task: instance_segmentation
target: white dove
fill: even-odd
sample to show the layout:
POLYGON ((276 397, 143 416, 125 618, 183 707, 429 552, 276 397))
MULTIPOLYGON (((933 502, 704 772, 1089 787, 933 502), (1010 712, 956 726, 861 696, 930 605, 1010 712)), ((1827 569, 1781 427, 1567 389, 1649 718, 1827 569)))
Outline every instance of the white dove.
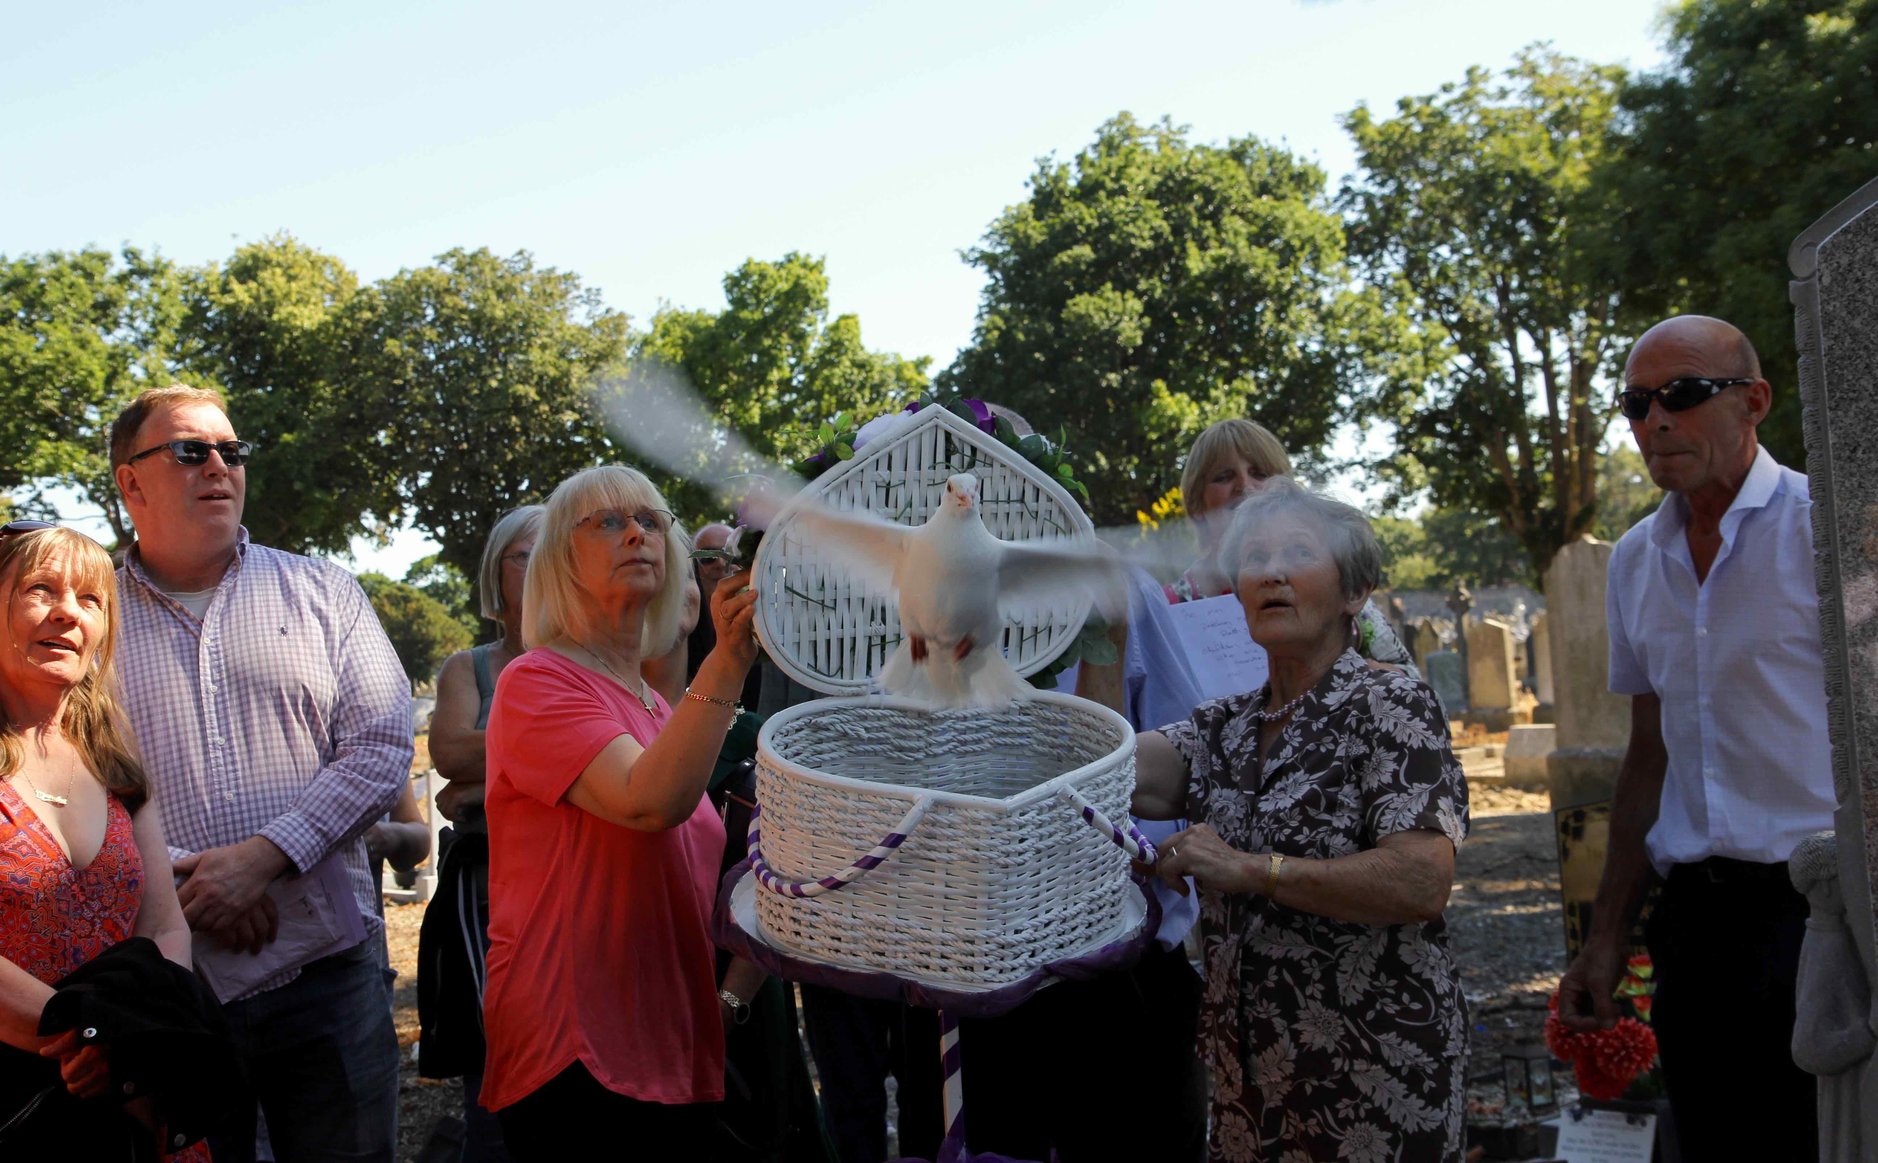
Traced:
POLYGON ((839 512, 817 504, 798 506, 790 514, 802 532, 831 545, 853 572, 897 592, 902 643, 877 676, 883 691, 940 706, 995 706, 1030 695, 1034 690, 1001 655, 1002 605, 1031 600, 1049 600, 1074 587, 1110 603, 1115 561, 1091 539, 1036 544, 1001 541, 986 527, 979 506, 979 482, 971 473, 949 477, 943 503, 924 525, 913 527, 893 523, 865 512, 839 512))

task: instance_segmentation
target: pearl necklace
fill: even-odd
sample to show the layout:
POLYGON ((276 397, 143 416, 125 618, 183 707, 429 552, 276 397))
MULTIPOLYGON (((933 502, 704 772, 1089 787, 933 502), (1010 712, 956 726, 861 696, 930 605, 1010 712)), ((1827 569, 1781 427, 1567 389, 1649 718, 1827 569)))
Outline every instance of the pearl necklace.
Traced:
POLYGON ((1260 710, 1255 713, 1260 720, 1265 723, 1276 723, 1288 718, 1291 714, 1311 692, 1312 688, 1307 689, 1281 707, 1276 710, 1260 710))
POLYGON ((654 708, 644 694, 647 688, 644 678, 639 678, 639 691, 633 691, 632 685, 611 666, 605 659, 589 646, 576 640, 577 644, 592 657, 621 685, 634 694, 637 699, 648 714, 655 714, 654 708))

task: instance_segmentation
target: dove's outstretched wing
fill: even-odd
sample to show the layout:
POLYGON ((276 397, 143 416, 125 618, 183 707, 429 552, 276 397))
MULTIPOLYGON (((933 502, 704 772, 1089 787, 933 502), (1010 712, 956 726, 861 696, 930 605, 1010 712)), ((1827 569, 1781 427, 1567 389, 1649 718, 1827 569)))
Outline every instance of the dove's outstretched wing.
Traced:
POLYGON ((1002 607, 1043 606, 1058 602, 1071 595, 1086 595, 1104 618, 1126 616, 1127 598, 1121 560, 1113 551, 1090 537, 1040 543, 1001 541, 997 585, 1002 607))
POLYGON ((796 535, 839 558, 843 567, 858 580, 884 594, 895 587, 895 575, 914 528, 893 523, 864 510, 837 511, 819 503, 806 503, 789 510, 780 531, 787 535, 796 535))

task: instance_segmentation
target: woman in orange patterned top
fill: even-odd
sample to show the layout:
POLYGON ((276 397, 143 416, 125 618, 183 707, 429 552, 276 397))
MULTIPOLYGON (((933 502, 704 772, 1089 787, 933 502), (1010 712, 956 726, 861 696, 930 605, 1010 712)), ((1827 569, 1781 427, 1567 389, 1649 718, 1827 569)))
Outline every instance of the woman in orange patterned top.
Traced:
MULTIPOLYGON (((111 1081, 108 1044, 81 1045, 76 1030, 50 1039, 38 1035, 40 1014, 60 979, 109 947, 131 936, 149 936, 172 962, 190 965, 190 937, 174 888, 159 812, 148 809, 149 789, 113 692, 116 588, 112 561, 99 544, 72 530, 47 527, 0 538, 0 804, 0 1044, 56 1061, 66 1091, 82 1100, 98 1099, 111 1081)), ((87 1117, 69 1119, 72 1133, 136 1134, 129 1119, 111 1119, 109 1100, 83 1104, 87 1117)), ((0 1093, 0 1124, 10 1118, 33 1094, 0 1093)), ((184 1157, 206 1159, 201 1148, 184 1157)), ((86 1154, 75 1142, 72 1158, 86 1154)))

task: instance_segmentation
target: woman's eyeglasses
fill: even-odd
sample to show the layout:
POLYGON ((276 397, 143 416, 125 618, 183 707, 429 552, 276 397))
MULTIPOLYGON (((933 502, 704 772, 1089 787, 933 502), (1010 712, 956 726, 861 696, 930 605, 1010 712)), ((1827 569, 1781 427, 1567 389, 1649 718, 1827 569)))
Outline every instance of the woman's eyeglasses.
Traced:
POLYGON ((1689 410, 1705 402, 1729 387, 1757 382, 1751 378, 1734 378, 1680 377, 1653 389, 1627 388, 1617 394, 1617 407, 1626 418, 1633 421, 1646 420, 1653 401, 1660 402, 1665 411, 1673 413, 1689 410))
POLYGON ((602 509, 590 514, 575 524, 576 529, 588 527, 604 535, 619 535, 625 531, 628 522, 636 523, 646 535, 664 536, 675 519, 673 514, 665 510, 653 509, 630 513, 617 509, 602 509))
POLYGON ((126 463, 133 463, 166 449, 170 450, 176 462, 181 465, 192 466, 206 463, 211 450, 218 452, 226 465, 231 468, 241 467, 250 459, 253 449, 249 442, 242 440, 230 440, 215 442, 186 439, 166 442, 131 456, 126 463))

